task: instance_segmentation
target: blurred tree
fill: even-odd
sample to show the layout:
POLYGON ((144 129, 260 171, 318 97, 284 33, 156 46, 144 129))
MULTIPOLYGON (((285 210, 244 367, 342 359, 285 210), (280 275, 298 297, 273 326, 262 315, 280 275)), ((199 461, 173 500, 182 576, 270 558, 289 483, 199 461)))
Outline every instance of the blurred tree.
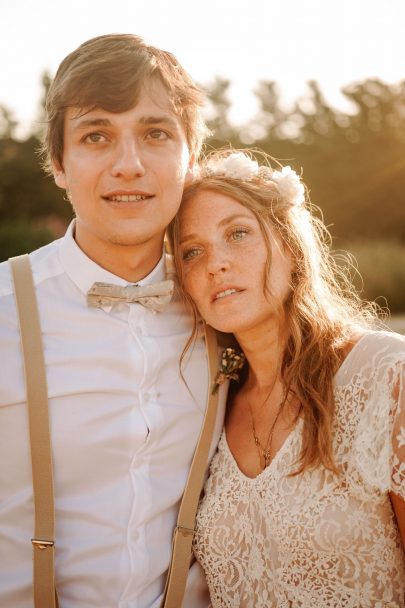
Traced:
MULTIPOLYGON (((63 192, 54 185, 53 179, 45 175, 41 167, 38 153, 43 122, 45 118, 44 107, 46 94, 51 82, 50 75, 45 71, 41 77, 43 92, 40 111, 36 124, 40 127, 33 127, 33 132, 26 140, 18 140, 14 138, 14 131, 17 125, 10 111, 0 106, 0 221, 3 227, 9 226, 12 221, 16 226, 15 238, 19 241, 24 229, 34 231, 36 235, 27 235, 28 240, 38 238, 41 243, 47 238, 51 238, 56 226, 59 233, 72 217, 72 210, 69 203, 63 200, 63 192), (42 225, 47 231, 38 233, 42 225)), ((2 242, 6 242, 3 229, 2 242)))
POLYGON ((14 119, 13 112, 4 105, 0 103, 0 138, 11 139, 14 135, 15 130, 18 125, 17 121, 14 119))
POLYGON ((231 104, 228 95, 230 84, 229 80, 218 77, 216 77, 213 83, 205 87, 208 100, 208 105, 206 113, 206 119, 207 125, 212 134, 208 141, 209 146, 216 148, 225 143, 229 143, 234 138, 234 130, 230 124, 228 115, 231 104))
POLYGON ((405 81, 396 86, 391 86, 376 79, 369 79, 364 82, 351 84, 343 89, 344 95, 352 102, 356 109, 355 115, 351 116, 348 132, 350 141, 359 141, 363 138, 372 139, 374 134, 383 133, 401 141, 405 141, 405 81))
POLYGON ((14 256, 30 252, 48 243, 53 240, 55 236, 52 231, 44 227, 37 227, 29 222, 21 220, 5 222, 0 225, 0 260, 2 261, 14 256))
POLYGON ((405 242, 405 227, 403 205, 405 186, 405 82, 395 87, 384 84, 377 80, 368 80, 345 88, 343 92, 352 103, 354 110, 352 114, 344 114, 333 109, 327 104, 317 83, 310 81, 307 95, 297 101, 292 111, 288 112, 280 110, 275 85, 267 86, 267 98, 263 92, 263 87, 257 91, 260 104, 271 116, 262 123, 266 125, 266 136, 257 143, 273 156, 291 164, 297 170, 304 168, 304 178, 310 189, 312 201, 321 207, 327 224, 331 226, 334 236, 342 239, 363 237, 376 239, 384 236, 405 242))
POLYGON ((264 131, 255 139, 262 139, 277 140, 282 139, 285 135, 286 124, 288 115, 281 107, 280 102, 280 93, 277 84, 273 81, 260 81, 257 88, 254 92, 259 102, 259 110, 258 114, 251 124, 251 130, 253 134, 257 133, 260 134, 259 127, 264 131))
POLYGON ((71 217, 72 212, 69 204, 64 201, 62 191, 56 187, 52 179, 44 174, 37 157, 37 151, 39 143, 36 137, 32 136, 22 142, 9 138, 0 138, 0 221, 23 219, 23 220, 44 218, 50 215, 56 215, 67 220, 71 217))
MULTIPOLYGON (((338 249, 353 240, 366 244, 360 248, 356 246, 367 274, 376 267, 371 251, 381 251, 381 241, 390 253, 379 266, 386 264, 396 269, 395 280, 384 284, 396 284, 403 260, 405 241, 404 203, 405 181, 405 81, 395 85, 388 85, 375 78, 348 85, 342 91, 353 107, 349 114, 334 110, 326 101, 317 82, 310 81, 306 92, 289 110, 282 106, 278 87, 274 81, 260 81, 255 92, 259 103, 258 115, 247 124, 237 128, 229 122, 230 101, 229 96, 230 81, 218 77, 206 88, 209 101, 207 118, 214 135, 206 141, 209 149, 231 144, 236 147, 258 146, 285 164, 289 164, 299 173, 303 167, 303 177, 309 188, 312 202, 320 206, 338 249), (391 249, 384 244, 393 242, 391 249)), ((42 107, 32 134, 24 141, 15 140, 16 122, 11 111, 0 104, 0 219, 2 230, 0 237, 0 258, 37 246, 61 232, 73 214, 70 204, 63 200, 63 194, 43 172, 36 154, 45 115, 42 107)), ((42 76, 43 93, 42 106, 50 83, 50 75, 45 72, 42 76)), ((392 299, 395 309, 405 309, 405 293, 402 298, 392 299)))
POLYGON ((300 129, 297 139, 305 144, 310 145, 320 143, 320 140, 335 139, 339 139, 342 135, 341 119, 339 120, 341 114, 329 106, 324 97, 317 82, 313 81, 308 81, 308 93, 305 97, 298 100, 293 111, 293 116, 299 117, 300 129))
POLYGON ((44 71, 41 75, 42 93, 39 105, 38 113, 33 125, 32 135, 36 137, 40 140, 42 139, 44 132, 44 127, 46 119, 46 113, 45 109, 46 101, 47 94, 52 81, 52 77, 48 71, 44 71))

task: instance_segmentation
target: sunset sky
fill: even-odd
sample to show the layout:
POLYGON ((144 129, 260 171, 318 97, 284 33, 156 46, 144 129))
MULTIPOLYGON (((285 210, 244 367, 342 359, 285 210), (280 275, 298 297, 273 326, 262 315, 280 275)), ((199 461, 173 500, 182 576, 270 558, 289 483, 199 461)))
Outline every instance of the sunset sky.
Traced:
POLYGON ((22 123, 21 134, 28 129, 37 112, 41 93, 40 75, 46 68, 53 74, 63 57, 86 39, 105 33, 129 32, 139 34, 150 43, 173 52, 196 80, 202 84, 209 84, 217 75, 231 80, 232 120, 240 124, 254 114, 256 106, 252 91, 260 79, 274 80, 278 83, 285 102, 291 102, 305 93, 307 80, 318 80, 329 103, 348 110, 339 91, 341 87, 355 81, 376 77, 393 84, 405 79, 405 0, 389 0, 384 4, 376 0, 262 0, 205 0, 201 3, 190 0, 41 0, 5 0, 2 4, 0 47, 0 103, 13 110, 18 121, 22 123))

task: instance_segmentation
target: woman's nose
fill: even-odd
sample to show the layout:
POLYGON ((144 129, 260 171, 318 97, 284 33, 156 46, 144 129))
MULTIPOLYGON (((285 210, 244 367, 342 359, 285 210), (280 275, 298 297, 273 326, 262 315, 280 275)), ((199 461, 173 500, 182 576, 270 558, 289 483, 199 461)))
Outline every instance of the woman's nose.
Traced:
POLYGON ((217 249, 212 250, 208 253, 207 258, 207 273, 213 276, 217 274, 222 272, 226 272, 230 267, 230 263, 228 257, 223 249, 217 249))

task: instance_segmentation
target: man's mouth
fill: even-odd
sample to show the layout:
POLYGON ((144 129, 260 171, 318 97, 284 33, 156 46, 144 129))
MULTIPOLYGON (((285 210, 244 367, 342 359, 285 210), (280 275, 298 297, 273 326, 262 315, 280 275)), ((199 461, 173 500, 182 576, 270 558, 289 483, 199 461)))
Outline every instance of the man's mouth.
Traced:
POLYGON ((138 194, 134 195, 115 195, 106 197, 107 199, 108 200, 116 202, 135 202, 143 200, 145 200, 152 197, 149 195, 143 195, 138 194))

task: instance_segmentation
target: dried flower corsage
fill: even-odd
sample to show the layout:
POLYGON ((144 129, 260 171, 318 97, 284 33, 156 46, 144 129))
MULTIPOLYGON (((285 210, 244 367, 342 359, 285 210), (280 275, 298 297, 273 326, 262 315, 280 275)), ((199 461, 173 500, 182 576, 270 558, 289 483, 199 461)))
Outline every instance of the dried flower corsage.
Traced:
POLYGON ((240 351, 235 350, 234 348, 228 347, 223 352, 221 358, 220 368, 215 379, 212 391, 214 395, 218 390, 220 385, 224 383, 226 379, 238 380, 239 378, 237 371, 242 368, 245 362, 245 355, 240 351))

